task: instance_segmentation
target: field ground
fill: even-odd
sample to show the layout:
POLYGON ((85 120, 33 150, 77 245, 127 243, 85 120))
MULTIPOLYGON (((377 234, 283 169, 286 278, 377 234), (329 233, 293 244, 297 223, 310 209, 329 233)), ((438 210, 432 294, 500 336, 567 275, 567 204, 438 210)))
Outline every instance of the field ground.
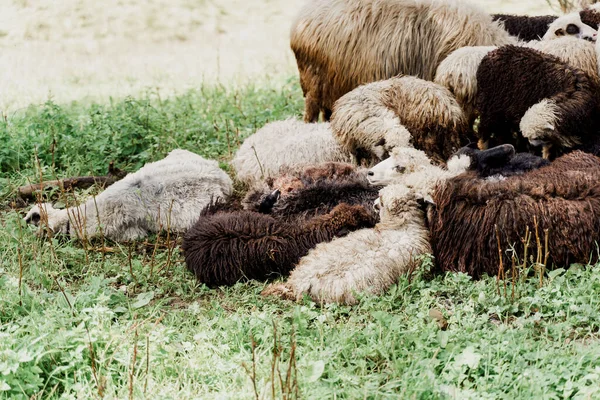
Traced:
POLYGON ((120 399, 271 398, 274 389, 276 398, 419 398, 493 399, 500 398, 588 399, 600 397, 600 341, 600 273, 592 266, 574 266, 545 273, 542 286, 534 270, 524 271, 515 286, 498 287, 494 276, 475 283, 462 273, 426 278, 429 259, 415 276, 401 278, 397 286, 380 298, 365 296, 357 307, 323 306, 305 300, 298 304, 260 297, 264 283, 254 282, 213 290, 200 286, 186 270, 173 238, 163 236, 132 244, 74 242, 36 238, 33 228, 22 223, 22 211, 13 208, 14 188, 29 181, 64 176, 106 172, 107 160, 115 160, 117 167, 134 170, 148 160, 155 160, 174 147, 186 148, 226 162, 239 141, 265 122, 301 114, 302 101, 296 78, 267 86, 230 89, 207 87, 165 100, 152 95, 103 105, 56 105, 52 103, 28 108, 22 115, 0 122, 0 139, 10 151, 0 150, 0 188, 0 295, 0 391, 6 398, 95 398, 120 399))
MULTIPOLYGON (((260 297, 264 283, 253 282, 212 290, 198 284, 186 270, 174 238, 161 236, 128 245, 99 241, 88 243, 36 237, 35 230, 21 221, 24 203, 15 200, 15 188, 26 183, 58 177, 106 173, 109 160, 129 172, 179 146, 221 161, 224 168, 241 140, 267 122, 301 114, 302 98, 287 45, 288 24, 301 1, 153 0, 143 7, 134 1, 112 0, 105 2, 0 0, 0 63, 3 67, 0 130, 0 307, 0 398, 29 399, 198 399, 278 398, 461 399, 587 399, 600 397, 600 274, 594 266, 576 265, 546 272, 541 283, 532 267, 525 268, 516 283, 498 284, 493 276, 476 282, 461 274, 431 277, 426 272, 432 261, 424 258, 422 270, 401 280, 389 293, 378 298, 364 296, 356 307, 320 306, 306 300, 298 304, 260 297), (49 90, 54 100, 46 102, 49 90)), ((522 1, 491 4, 495 11, 521 12, 522 1)), ((51 193, 49 198, 64 203, 71 194, 51 193)), ((543 3, 531 12, 544 13, 543 3)))

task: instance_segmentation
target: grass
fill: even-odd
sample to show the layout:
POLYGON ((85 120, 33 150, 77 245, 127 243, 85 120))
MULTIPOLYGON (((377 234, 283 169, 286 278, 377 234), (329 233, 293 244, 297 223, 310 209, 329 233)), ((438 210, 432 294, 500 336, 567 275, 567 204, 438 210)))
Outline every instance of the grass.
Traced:
MULTIPOLYGON (((320 306, 306 300, 298 304, 260 297, 263 282, 240 283, 232 287, 211 290, 199 284, 185 268, 178 250, 169 250, 170 244, 163 235, 132 244, 108 243, 104 252, 101 244, 37 238, 33 228, 22 224, 22 210, 14 208, 15 187, 39 180, 40 168, 44 179, 106 172, 111 160, 117 167, 131 171, 179 146, 221 161, 224 167, 241 139, 269 121, 300 115, 303 101, 297 82, 292 80, 261 88, 250 86, 235 90, 219 87, 206 87, 164 100, 151 91, 141 98, 112 101, 109 105, 47 104, 34 106, 0 121, 0 140, 5 144, 0 151, 0 265, 0 398, 104 398, 109 399, 282 398, 523 399, 583 399, 600 397, 600 341, 600 274, 593 266, 577 265, 547 272, 542 287, 533 272, 516 284, 514 297, 509 283, 506 296, 493 276, 476 282, 461 273, 427 278, 423 271, 402 279, 383 297, 364 296, 356 307, 320 306)), ((424 272, 433 260, 424 259, 424 272)))

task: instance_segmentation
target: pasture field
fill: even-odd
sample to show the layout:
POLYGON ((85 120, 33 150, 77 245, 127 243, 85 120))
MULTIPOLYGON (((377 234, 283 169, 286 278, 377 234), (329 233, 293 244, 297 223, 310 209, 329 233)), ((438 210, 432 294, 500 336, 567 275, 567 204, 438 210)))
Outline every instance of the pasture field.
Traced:
MULTIPOLYGON (((231 288, 208 289, 187 272, 174 238, 163 235, 127 245, 99 240, 89 243, 35 237, 35 229, 22 223, 23 203, 14 200, 16 187, 39 179, 106 173, 109 161, 129 172, 179 146, 222 161, 223 168, 240 141, 266 122, 302 114, 302 97, 296 78, 240 87, 206 86, 165 99, 155 92, 101 104, 78 103, 33 105, 0 120, 0 350, 0 398, 23 399, 251 399, 255 398, 356 399, 588 399, 600 397, 600 274, 594 266, 576 265, 545 272, 542 282, 533 267, 525 267, 516 282, 498 283, 494 276, 476 282, 461 273, 430 277, 431 259, 423 259, 423 266, 379 298, 366 296, 354 307, 317 305, 306 299, 298 304, 259 296, 264 282, 239 283, 231 288)), ((64 202, 68 194, 50 193, 51 198, 64 202)))

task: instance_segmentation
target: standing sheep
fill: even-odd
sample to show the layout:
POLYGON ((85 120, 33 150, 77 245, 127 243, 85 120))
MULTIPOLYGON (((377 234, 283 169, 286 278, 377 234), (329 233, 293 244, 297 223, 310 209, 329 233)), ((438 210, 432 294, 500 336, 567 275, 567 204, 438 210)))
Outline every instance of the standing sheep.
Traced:
POLYGON ((316 217, 306 222, 299 221, 287 223, 279 221, 268 215, 247 211, 227 213, 218 213, 199 219, 186 235, 182 247, 188 269, 195 274, 199 281, 211 287, 223 285, 232 285, 242 279, 258 279, 262 280, 288 273, 303 255, 317 244, 345 234, 349 231, 373 225, 371 217, 364 207, 341 204, 335 208, 328 214, 316 217))
POLYGON ((61 233, 82 239, 103 235, 107 238, 117 241, 124 241, 137 239, 159 231, 169 229, 174 232, 184 232, 196 222, 202 210, 211 200, 227 198, 232 192, 232 182, 228 175, 218 167, 218 162, 211 160, 207 160, 189 151, 176 149, 172 151, 162 160, 146 164, 139 170, 114 183, 97 196, 78 206, 57 210, 48 203, 34 206, 25 217, 25 221, 38 225, 41 221, 54 233, 61 233))
POLYGON ((298 166, 304 166, 324 162, 344 162, 353 163, 353 157, 339 145, 333 137, 328 123, 307 124, 295 119, 288 119, 267 124, 245 140, 236 153, 231 163, 239 180, 248 184, 252 184, 276 175, 283 169, 298 166))
POLYGON ((550 148, 553 147, 553 153, 579 148, 593 153, 597 153, 598 99, 600 88, 597 82, 582 71, 567 64, 557 58, 532 49, 509 45, 490 52, 482 61, 477 73, 477 108, 481 115, 479 127, 480 148, 487 148, 492 137, 497 144, 510 143, 517 144, 517 149, 526 148, 526 144, 519 140, 520 136, 514 139, 512 134, 520 132, 533 145, 544 145, 544 158, 551 157, 550 148))
POLYGON ((329 119, 336 100, 361 84, 387 79, 400 74, 412 75, 427 80, 432 80, 438 65, 450 52, 464 46, 493 45, 498 46, 517 42, 502 27, 500 22, 494 22, 489 15, 479 8, 467 2, 456 0, 311 0, 302 8, 291 29, 291 47, 295 55, 300 75, 300 81, 305 97, 305 122, 316 122, 323 111, 325 121, 329 119))
POLYGON ((410 76, 399 76, 383 81, 375 82, 360 86, 340 98, 335 104, 331 120, 331 127, 336 138, 344 149, 359 158, 366 157, 370 163, 380 161, 387 157, 389 151, 395 147, 403 147, 412 146, 423 151, 437 163, 444 163, 456 150, 469 141, 467 121, 460 106, 449 90, 435 83, 410 76))
POLYGON ((393 185, 382 189, 378 202, 381 221, 372 229, 364 229, 353 232, 342 238, 338 238, 328 243, 319 244, 299 261, 286 283, 271 285, 263 291, 262 295, 277 295, 284 298, 298 300, 307 293, 315 302, 324 303, 356 304, 355 293, 381 294, 394 284, 401 275, 410 271, 416 257, 431 252, 427 230, 424 223, 424 214, 419 203, 424 200, 424 196, 402 185, 393 185))
POLYGON ((548 240, 549 266, 564 267, 576 262, 588 263, 597 261, 597 244, 600 239, 600 159, 592 155, 576 151, 560 157, 545 167, 501 180, 482 180, 470 173, 449 180, 439 186, 433 196, 435 206, 429 209, 428 221, 437 267, 443 271, 461 271, 478 278, 484 274, 497 275, 499 264, 498 239, 501 243, 504 268, 511 266, 511 249, 515 249, 516 263, 523 263, 524 247, 522 241, 528 227, 533 236, 528 254, 537 252, 535 241, 535 220, 538 225, 538 234, 543 244, 545 238, 544 231, 548 228, 548 240))

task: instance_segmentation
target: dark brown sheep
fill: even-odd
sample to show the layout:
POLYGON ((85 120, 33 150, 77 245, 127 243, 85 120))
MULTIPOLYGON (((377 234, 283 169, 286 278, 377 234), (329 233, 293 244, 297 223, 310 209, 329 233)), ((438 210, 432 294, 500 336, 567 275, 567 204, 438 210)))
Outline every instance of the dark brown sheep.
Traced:
MULTIPOLYGON (((438 268, 442 271, 464 272, 478 279, 484 274, 493 275, 498 274, 499 256, 495 225, 498 229, 505 268, 511 266, 511 256, 508 250, 514 247, 517 257, 522 257, 524 253, 521 239, 525 236, 526 228, 535 233, 534 218, 537 219, 539 236, 544 240, 544 230, 548 229, 549 266, 566 267, 575 262, 586 263, 597 259, 597 244, 600 239, 600 158, 579 151, 562 156, 545 167, 501 180, 486 180, 477 177, 475 172, 466 173, 443 183, 436 189, 433 198, 435 205, 429 209, 428 216, 432 245, 438 268)), ((534 233, 529 255, 536 250, 534 233)))
POLYGON ((340 204, 328 214, 316 217, 308 221, 297 221, 293 223, 284 223, 268 215, 247 211, 227 213, 219 213, 200 219, 188 232, 185 236, 182 247, 188 269, 194 273, 199 281, 210 287, 233 284, 242 279, 257 279, 262 280, 288 274, 301 257, 307 254, 309 250, 318 244, 346 234, 357 229, 374 226, 372 215, 363 207, 340 204))
POLYGON ((550 24, 559 17, 551 15, 537 16, 520 15, 498 14, 492 14, 492 20, 502 22, 506 31, 511 35, 517 37, 521 40, 525 41, 540 40, 546 33, 550 24))
POLYGON ((528 48, 509 45, 497 49, 487 54, 483 59, 477 72, 477 93, 476 104, 481 117, 479 128, 480 148, 486 148, 491 145, 509 143, 514 144, 518 151, 528 150, 528 144, 523 138, 527 139, 533 146, 544 145, 544 158, 551 157, 573 149, 580 149, 596 154, 600 149, 597 132, 599 120, 599 100, 600 86, 584 72, 567 64, 556 57, 528 48))
POLYGON ((243 201, 244 209, 269 214, 276 218, 284 220, 293 220, 299 218, 310 218, 330 212, 337 204, 346 203, 352 205, 363 205, 371 214, 375 224, 378 219, 378 215, 371 207, 377 198, 381 187, 371 186, 368 182, 365 170, 358 169, 349 164, 331 162, 298 169, 290 170, 267 182, 265 186, 252 189, 247 193, 243 201))

